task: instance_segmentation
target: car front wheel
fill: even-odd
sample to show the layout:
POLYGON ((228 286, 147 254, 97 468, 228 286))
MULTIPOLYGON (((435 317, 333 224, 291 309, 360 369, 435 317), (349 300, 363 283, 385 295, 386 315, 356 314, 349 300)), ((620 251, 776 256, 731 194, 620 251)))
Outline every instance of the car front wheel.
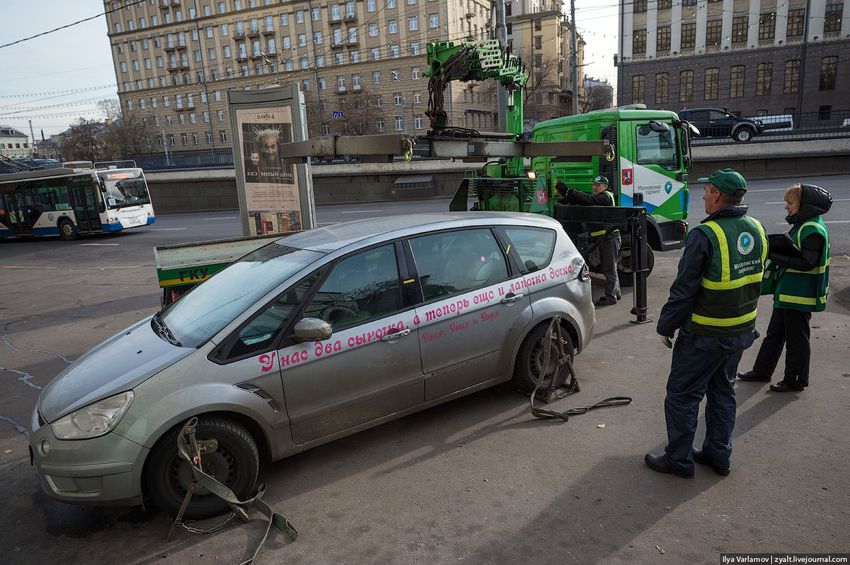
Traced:
MULTIPOLYGON (((222 417, 200 416, 195 435, 199 441, 213 439, 217 440, 217 448, 214 452, 202 454, 201 465, 204 471, 229 488, 241 500, 248 498, 257 481, 259 469, 259 456, 256 444, 250 433, 243 426, 222 417)), ((160 439, 152 450, 146 465, 145 476, 146 493, 159 508, 172 516, 176 516, 194 477, 189 463, 180 457, 177 450, 177 438, 183 423, 173 428, 160 439)), ((227 512, 230 508, 226 502, 202 487, 192 496, 183 519, 204 519, 227 512)))
POLYGON ((754 131, 748 127, 741 127, 733 132, 733 139, 737 142, 745 143, 750 141, 754 135, 754 131))

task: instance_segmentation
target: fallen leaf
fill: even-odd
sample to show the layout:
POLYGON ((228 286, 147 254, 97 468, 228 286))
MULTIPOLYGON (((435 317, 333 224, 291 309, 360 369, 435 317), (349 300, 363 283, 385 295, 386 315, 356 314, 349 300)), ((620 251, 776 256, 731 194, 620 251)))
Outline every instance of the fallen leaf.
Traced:
POLYGON ((6 454, 8 454, 12 452, 12 449, 8 449, 3 452, 6 454))
POLYGON ((597 428, 604 428, 607 426, 604 423, 602 424, 597 424, 597 428))
POLYGON ((658 545, 655 545, 656 548, 660 554, 664 554, 665 552, 664 548, 658 545))
POLYGON ((663 509, 665 509, 665 511, 672 511, 672 506, 667 506, 663 509))

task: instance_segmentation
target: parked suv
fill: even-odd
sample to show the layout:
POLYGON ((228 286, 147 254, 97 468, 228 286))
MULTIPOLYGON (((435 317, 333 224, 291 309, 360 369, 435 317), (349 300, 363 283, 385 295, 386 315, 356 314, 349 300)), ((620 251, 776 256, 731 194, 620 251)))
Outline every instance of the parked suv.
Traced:
MULTIPOLYGON (((555 373, 556 345, 542 339, 555 315, 561 317, 566 350, 571 356, 585 348, 592 336, 595 315, 586 265, 557 220, 534 214, 468 212, 384 217, 300 232, 267 244, 220 271, 162 311, 113 336, 75 361, 43 390, 32 417, 31 454, 46 493, 65 502, 99 504, 139 503, 144 495, 174 516, 193 480, 186 462, 177 457, 176 434, 189 418, 198 417, 197 439, 217 441, 217 449, 203 456, 202 467, 244 500, 256 487, 260 458, 274 460, 511 379, 523 390, 555 373)), ((228 509, 223 501, 205 491, 190 500, 187 518, 208 517, 228 509)))
POLYGON ((726 109, 704 108, 683 110, 678 112, 679 118, 692 124, 700 130, 700 137, 730 137, 737 142, 749 142, 754 136, 762 134, 766 128, 760 120, 751 118, 741 118, 729 113, 726 109))

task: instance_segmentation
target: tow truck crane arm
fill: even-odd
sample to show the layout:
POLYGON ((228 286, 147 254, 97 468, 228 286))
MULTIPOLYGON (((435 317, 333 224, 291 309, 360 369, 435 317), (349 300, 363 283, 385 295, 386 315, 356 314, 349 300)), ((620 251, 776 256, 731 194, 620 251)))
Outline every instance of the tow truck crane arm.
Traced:
POLYGON ((480 41, 455 43, 451 42, 428 43, 426 50, 429 69, 425 74, 429 79, 428 89, 429 93, 428 109, 426 113, 430 120, 431 129, 428 136, 447 136, 474 137, 478 135, 477 131, 464 128, 453 128, 448 126, 448 117, 444 107, 444 93, 449 82, 456 80, 465 82, 494 79, 504 87, 509 93, 505 128, 505 132, 520 135, 523 130, 523 117, 522 90, 528 78, 524 65, 520 59, 510 53, 509 49, 503 49, 497 40, 480 41))

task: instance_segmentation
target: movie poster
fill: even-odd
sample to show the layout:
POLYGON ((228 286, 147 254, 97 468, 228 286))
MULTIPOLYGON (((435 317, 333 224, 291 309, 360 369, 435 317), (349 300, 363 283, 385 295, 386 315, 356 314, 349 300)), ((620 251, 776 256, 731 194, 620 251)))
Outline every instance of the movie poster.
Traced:
POLYGON ((250 236, 296 231, 302 229, 298 181, 293 165, 282 163, 281 145, 293 141, 291 107, 286 106, 274 108, 236 109, 238 140, 243 166, 248 220, 250 236))

